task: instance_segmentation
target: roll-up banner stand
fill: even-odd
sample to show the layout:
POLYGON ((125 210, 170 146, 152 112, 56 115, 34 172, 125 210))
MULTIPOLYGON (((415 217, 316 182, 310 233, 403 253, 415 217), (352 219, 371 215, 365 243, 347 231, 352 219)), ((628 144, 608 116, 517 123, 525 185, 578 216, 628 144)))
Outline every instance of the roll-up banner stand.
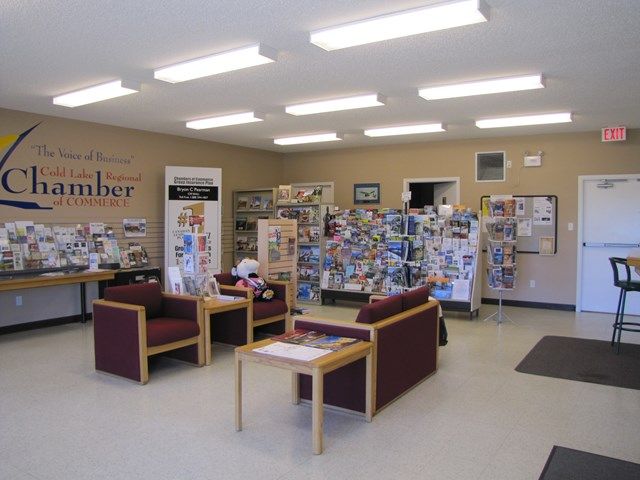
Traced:
MULTIPOLYGON (((207 168, 172 166, 165 166, 165 278, 167 278, 169 267, 177 266, 183 269, 183 253, 184 249, 183 238, 184 233, 205 234, 206 242, 206 250, 208 254, 207 269, 210 273, 220 272, 221 264, 221 181, 222 170, 218 168, 207 168)), ((165 289, 170 292, 169 282, 165 282, 165 289)))

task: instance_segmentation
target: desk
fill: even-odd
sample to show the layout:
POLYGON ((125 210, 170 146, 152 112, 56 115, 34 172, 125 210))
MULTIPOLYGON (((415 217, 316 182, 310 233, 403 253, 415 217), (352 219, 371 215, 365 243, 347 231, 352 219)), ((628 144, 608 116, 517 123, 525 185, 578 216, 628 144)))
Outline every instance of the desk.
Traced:
POLYGON ((246 309, 246 317, 247 339, 252 339, 253 325, 253 299, 239 298, 235 300, 222 300, 211 298, 203 301, 203 317, 205 324, 205 364, 210 366, 212 358, 211 324, 212 320, 210 316, 215 314, 238 309, 246 309))
POLYGON ((292 372, 292 398, 294 405, 299 403, 299 388, 298 378, 299 374, 307 374, 312 376, 312 426, 313 454, 321 454, 323 450, 323 382, 325 374, 362 358, 366 357, 366 398, 365 416, 366 422, 371 422, 372 416, 372 342, 361 341, 337 351, 329 353, 313 360, 307 361, 275 356, 253 351, 255 349, 274 343, 273 339, 268 339, 235 348, 235 378, 236 388, 235 403, 236 431, 242 431, 242 361, 248 361, 283 368, 292 372))
POLYGON ((629 256, 631 257, 627 257, 627 264, 631 267, 640 268, 640 257, 635 257, 629 256))
POLYGON ((80 272, 72 273, 68 273, 52 276, 42 276, 41 274, 20 276, 19 271, 16 273, 16 277, 0 280, 0 291, 9 291, 34 288, 73 284, 80 284, 81 319, 82 323, 86 321, 86 282, 109 280, 114 279, 114 271, 106 270, 90 271, 86 270, 80 272))

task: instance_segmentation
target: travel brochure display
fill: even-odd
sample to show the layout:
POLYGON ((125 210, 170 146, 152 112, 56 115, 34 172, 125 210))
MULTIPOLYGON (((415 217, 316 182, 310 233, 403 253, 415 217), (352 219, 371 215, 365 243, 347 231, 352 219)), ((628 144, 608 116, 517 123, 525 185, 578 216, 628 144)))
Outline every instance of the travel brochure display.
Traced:
POLYGON ((309 202, 313 200, 319 200, 321 193, 321 187, 310 189, 302 189, 297 193, 293 192, 294 202, 297 198, 297 203, 291 203, 287 204, 279 202, 276 209, 276 218, 281 219, 297 220, 297 241, 298 245, 297 252, 297 300, 304 302, 317 303, 321 302, 320 274, 322 262, 321 232, 323 228, 320 204, 309 202))
POLYGON ((170 270, 170 288, 173 293, 181 293, 198 296, 204 296, 209 294, 209 284, 212 276, 209 271, 210 257, 205 233, 185 233, 183 236, 183 248, 182 269, 177 271, 181 274, 181 285, 178 279, 178 275, 175 269, 170 270))
POLYGON ((57 268, 89 267, 93 269, 100 268, 130 268, 148 265, 148 257, 144 248, 138 242, 130 242, 127 249, 120 249, 113 228, 100 222, 93 222, 85 225, 79 224, 74 227, 57 225, 47 226, 29 221, 6 222, 0 230, 0 270, 31 270, 57 268))
POLYGON ((336 215, 335 224, 330 227, 334 235, 327 241, 322 276, 322 288, 391 295, 429 284, 434 297, 441 299, 469 301, 477 263, 479 226, 477 214, 462 207, 452 208, 443 215, 438 215, 433 207, 427 206, 422 209, 411 209, 407 214, 391 209, 366 209, 346 210, 336 215))
POLYGON ((502 299, 503 291, 511 290, 515 288, 517 270, 516 265, 516 246, 518 231, 518 219, 516 218, 518 210, 518 202, 511 195, 489 196, 489 217, 486 222, 488 237, 487 260, 487 279, 489 287, 499 292, 498 311, 491 315, 485 321, 495 317, 498 324, 502 323, 503 318, 510 320, 502 310, 502 299))
MULTIPOLYGON (((165 271, 169 272, 168 268, 176 266, 186 275, 197 275, 203 270, 211 273, 220 271, 221 263, 221 198, 222 172, 220 168, 187 167, 179 166, 165 166, 165 271), (184 240, 193 241, 192 245, 185 245, 184 240)), ((185 276, 184 281, 187 292, 206 290, 198 278, 190 277, 193 284, 185 276)), ((169 284, 166 289, 172 289, 169 284)))

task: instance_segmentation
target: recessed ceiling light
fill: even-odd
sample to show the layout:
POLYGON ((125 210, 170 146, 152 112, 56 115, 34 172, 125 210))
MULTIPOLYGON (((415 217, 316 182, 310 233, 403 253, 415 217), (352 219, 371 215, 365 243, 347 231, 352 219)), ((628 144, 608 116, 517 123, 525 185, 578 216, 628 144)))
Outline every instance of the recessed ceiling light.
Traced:
POLYGON ((478 128, 492 128, 535 125, 572 122, 572 115, 569 111, 565 113, 546 114, 536 115, 530 115, 513 117, 497 118, 481 120, 476 121, 475 123, 478 128))
POLYGON ((423 88, 419 90, 419 95, 427 100, 432 100, 450 98, 463 97, 486 94, 527 90, 545 88, 544 82, 541 74, 514 77, 493 79, 432 87, 423 88))
POLYGON ((442 123, 435 123, 431 124, 410 125, 390 127, 370 129, 364 130, 364 135, 371 137, 402 135, 426 133, 442 132, 446 131, 443 127, 442 123))
POLYGON ((318 134, 312 135, 278 138, 274 139, 274 143, 278 145, 291 145, 322 142, 338 141, 343 140, 341 136, 334 132, 332 133, 318 134))
POLYGON ((434 5, 394 13, 310 32, 310 42, 328 51, 350 47, 384 40, 440 30, 488 21, 488 8, 482 0, 456 0, 434 5))
POLYGON ((346 110, 364 108, 384 105, 386 101, 385 97, 380 94, 376 93, 374 94, 369 94, 335 99, 311 102, 287 106, 285 108, 286 113, 294 115, 304 115, 346 110))
POLYGON ((118 80, 102 84, 93 86, 58 96, 53 98, 53 104, 68 107, 75 107, 135 93, 140 91, 140 83, 118 80))
POLYGON ((233 125, 264 121, 264 115, 253 112, 244 112, 235 114, 211 117, 194 120, 186 122, 186 127, 189 128, 198 130, 233 125))
POLYGON ((277 51, 265 45, 259 44, 249 46, 199 58, 186 61, 176 64, 154 70, 154 76, 156 79, 172 83, 176 83, 230 71, 273 62, 277 59, 277 51))

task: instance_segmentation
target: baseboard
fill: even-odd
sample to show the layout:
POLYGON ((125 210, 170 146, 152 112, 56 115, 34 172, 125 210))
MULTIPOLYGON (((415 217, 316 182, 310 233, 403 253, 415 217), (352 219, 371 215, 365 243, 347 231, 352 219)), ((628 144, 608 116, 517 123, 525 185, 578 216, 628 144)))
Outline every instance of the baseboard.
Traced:
MULTIPOLYGON (((0 327, 0 335, 13 333, 48 327, 78 322, 81 320, 81 314, 76 315, 51 319, 22 323, 0 327)), ((92 314, 88 314, 89 319, 92 314)))
MULTIPOLYGON (((515 300, 509 300, 503 299, 502 304, 506 306, 512 306, 530 308, 557 310, 566 311, 575 311, 577 306, 570 304, 563 304, 540 302, 535 302, 515 300)), ((490 304, 497 305, 500 301, 495 298, 487 298, 483 297, 481 300, 481 304, 490 304)))

